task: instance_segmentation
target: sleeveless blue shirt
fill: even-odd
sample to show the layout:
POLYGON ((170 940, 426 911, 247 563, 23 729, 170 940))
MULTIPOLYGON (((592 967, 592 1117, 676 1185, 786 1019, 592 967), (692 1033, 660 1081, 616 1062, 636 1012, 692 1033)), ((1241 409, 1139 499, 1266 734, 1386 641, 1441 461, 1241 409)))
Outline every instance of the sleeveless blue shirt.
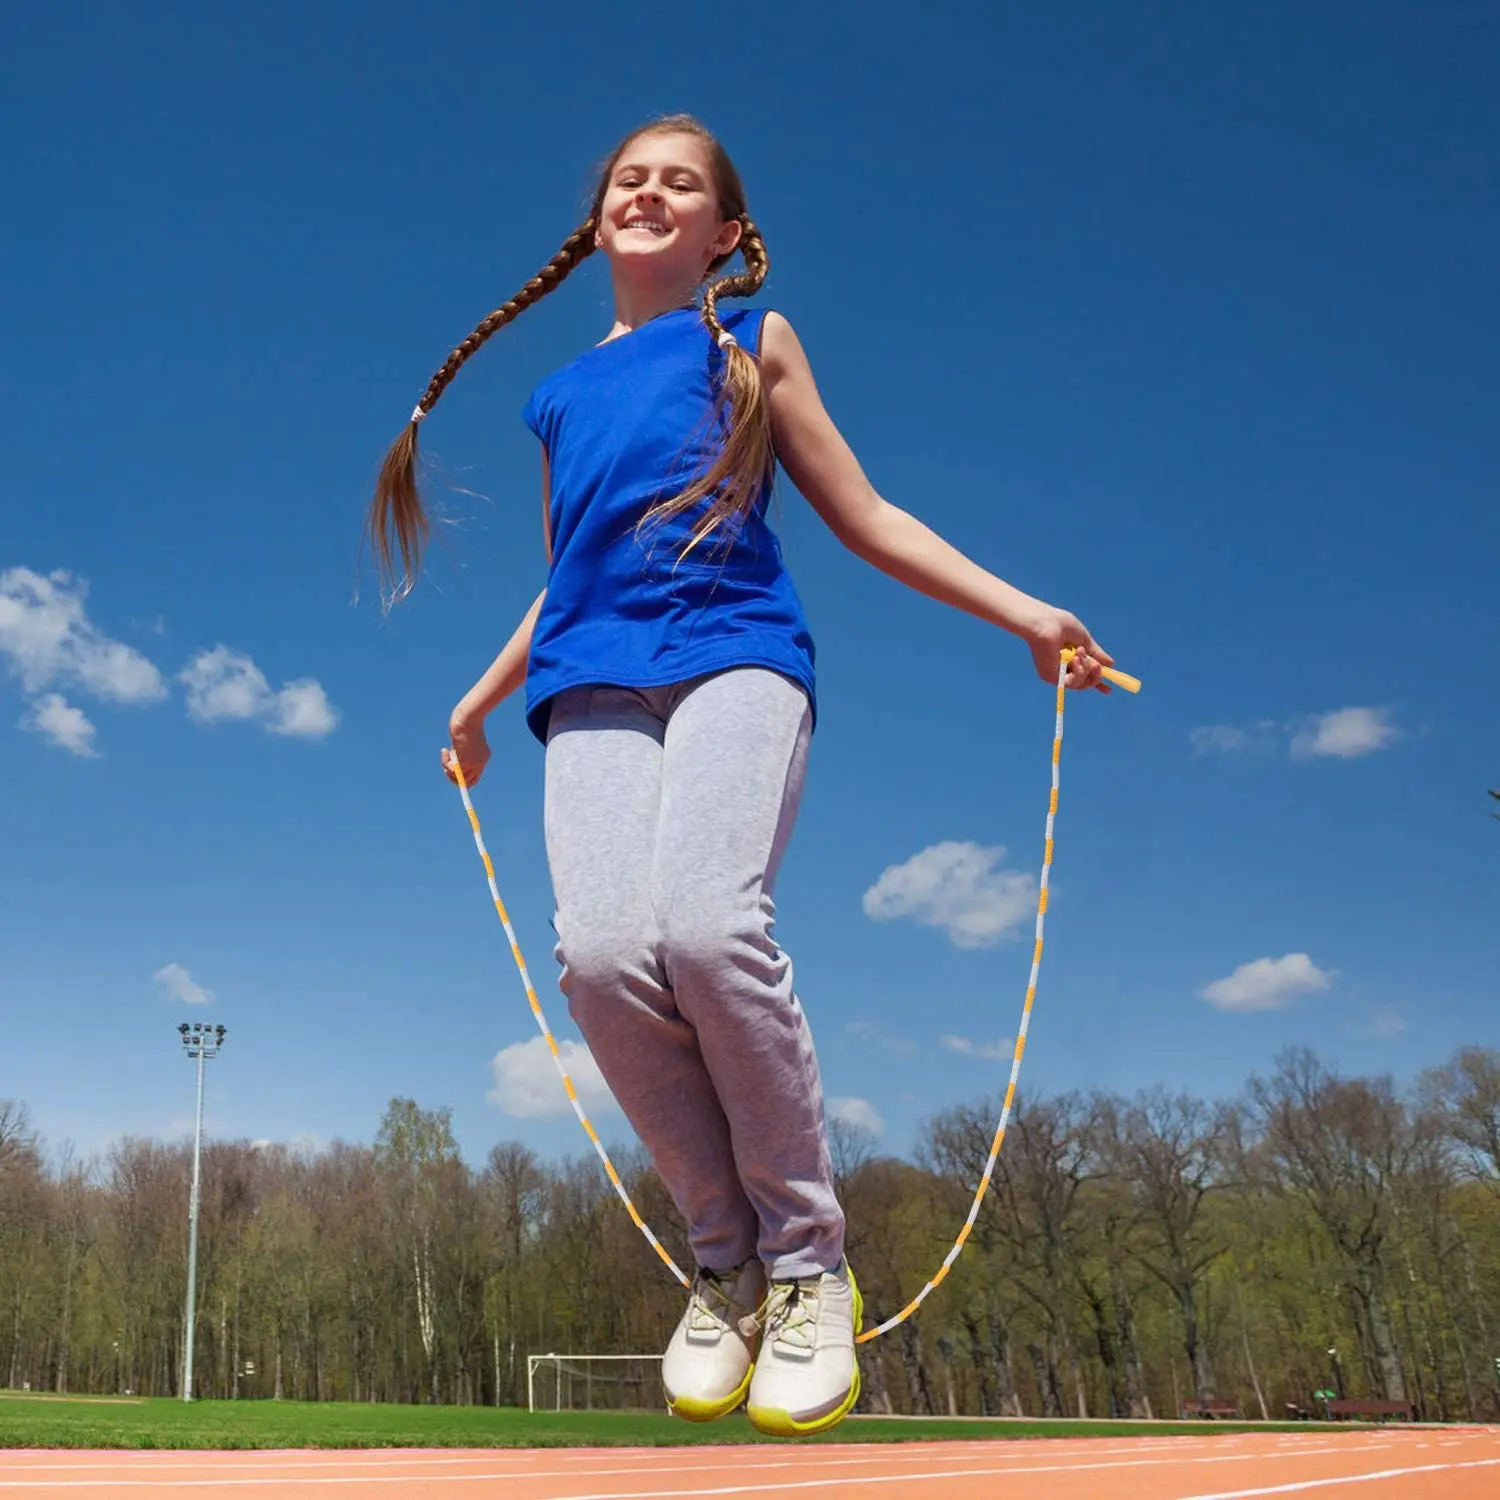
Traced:
MULTIPOLYGON (((724 357, 693 307, 667 313, 584 353, 542 381, 531 394, 522 418, 548 451, 552 556, 545 599, 535 623, 528 662, 526 716, 531 731, 545 744, 551 701, 573 686, 661 687, 732 667, 754 665, 777 671, 804 687, 815 713, 814 648, 800 602, 765 514, 772 486, 768 478, 749 517, 720 528, 678 561, 709 500, 665 522, 639 523, 652 503, 679 493, 710 464, 722 445, 725 423, 713 417, 724 357)), ((720 319, 744 347, 757 351, 764 310, 736 309, 720 319)))

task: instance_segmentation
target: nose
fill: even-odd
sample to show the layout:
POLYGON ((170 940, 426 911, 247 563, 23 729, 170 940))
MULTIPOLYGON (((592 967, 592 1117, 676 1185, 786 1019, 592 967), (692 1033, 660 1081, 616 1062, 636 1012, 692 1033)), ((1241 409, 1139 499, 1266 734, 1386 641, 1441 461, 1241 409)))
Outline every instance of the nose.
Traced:
POLYGON ((638 188, 635 199, 638 204, 648 204, 657 205, 663 201, 663 196, 659 190, 649 187, 638 188))

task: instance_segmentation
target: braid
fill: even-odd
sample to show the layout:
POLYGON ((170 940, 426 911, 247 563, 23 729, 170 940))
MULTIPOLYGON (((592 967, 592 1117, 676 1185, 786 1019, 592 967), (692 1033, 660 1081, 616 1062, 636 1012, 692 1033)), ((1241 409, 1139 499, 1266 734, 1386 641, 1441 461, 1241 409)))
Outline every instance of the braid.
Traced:
MULTIPOLYGON (((731 338, 724 352, 723 379, 719 395, 719 413, 728 410, 729 424, 724 443, 713 465, 678 495, 652 506, 643 521, 660 521, 684 512, 706 497, 712 497, 709 507, 696 525, 684 551, 684 556, 721 526, 751 514, 765 482, 774 473, 775 459, 768 406, 757 357, 731 338)), ((727 336, 716 307, 721 296, 749 297, 758 293, 769 271, 769 255, 759 230, 747 214, 741 214, 742 233, 739 246, 746 265, 745 271, 718 279, 705 289, 700 315, 716 345, 727 336)), ((709 269, 717 271, 730 258, 726 255, 709 269)))
POLYGON ((432 378, 417 408, 424 417, 433 407, 462 365, 496 332, 557 287, 577 265, 594 251, 595 218, 590 217, 569 236, 549 262, 510 299, 492 312, 456 347, 432 378))
POLYGON ((756 295, 762 287, 769 270, 769 257, 759 230, 746 213, 739 217, 743 227, 740 247, 746 266, 745 272, 724 277, 712 283, 705 289, 702 308, 703 319, 716 342, 724 332, 717 313, 717 303, 721 296, 748 297, 756 295))
POLYGON ((385 457, 367 517, 364 535, 371 540, 388 604, 408 594, 414 583, 431 526, 416 484, 417 426, 437 402, 460 368, 493 334, 553 290, 594 250, 597 215, 591 215, 566 239, 551 260, 510 299, 493 311, 456 347, 433 376, 408 423, 385 457), (400 551, 400 577, 395 566, 395 552, 400 551))

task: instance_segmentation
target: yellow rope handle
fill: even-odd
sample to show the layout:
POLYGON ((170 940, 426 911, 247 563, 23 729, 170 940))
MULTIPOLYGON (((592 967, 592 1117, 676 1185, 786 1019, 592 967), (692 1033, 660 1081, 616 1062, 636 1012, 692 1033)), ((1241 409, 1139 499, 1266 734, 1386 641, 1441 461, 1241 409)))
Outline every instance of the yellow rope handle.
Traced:
MULTIPOLYGON (((1115 668, 1101 666, 1101 675, 1109 682, 1131 693, 1139 693, 1142 685, 1141 680, 1115 668)), ((1063 647, 1061 657, 1064 668, 1072 660, 1076 652, 1074 647, 1063 647)))
MULTIPOLYGON (((856 1344, 870 1341, 902 1324, 944 1280, 969 1238, 988 1190, 1012 1111, 1039 978, 1054 842, 1054 827, 1058 805, 1067 667, 1076 652, 1070 646, 1062 651, 1056 692, 1054 736, 1051 757, 1051 782, 1031 967, 1004 1103, 988 1157, 965 1221, 942 1264, 917 1295, 895 1315, 871 1329, 857 1335, 856 1344)), ((492 898, 505 931, 534 1017, 547 1043, 574 1110, 599 1155, 611 1183, 638 1228, 680 1283, 690 1287, 691 1281, 677 1265, 635 1207, 591 1122, 587 1118, 539 1003, 495 879, 492 862, 484 844, 479 823, 458 758, 454 753, 450 760, 486 873, 492 898)), ((1140 680, 1107 667, 1102 675, 1131 693, 1140 691, 1140 680)))

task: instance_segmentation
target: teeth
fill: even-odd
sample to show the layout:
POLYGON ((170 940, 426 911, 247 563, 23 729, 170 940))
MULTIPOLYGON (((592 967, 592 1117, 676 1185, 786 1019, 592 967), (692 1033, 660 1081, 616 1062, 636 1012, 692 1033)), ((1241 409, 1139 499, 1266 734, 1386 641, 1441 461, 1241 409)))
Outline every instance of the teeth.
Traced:
POLYGON ((656 234, 665 234, 666 226, 654 221, 640 220, 633 220, 625 222, 623 229, 644 229, 656 234))

